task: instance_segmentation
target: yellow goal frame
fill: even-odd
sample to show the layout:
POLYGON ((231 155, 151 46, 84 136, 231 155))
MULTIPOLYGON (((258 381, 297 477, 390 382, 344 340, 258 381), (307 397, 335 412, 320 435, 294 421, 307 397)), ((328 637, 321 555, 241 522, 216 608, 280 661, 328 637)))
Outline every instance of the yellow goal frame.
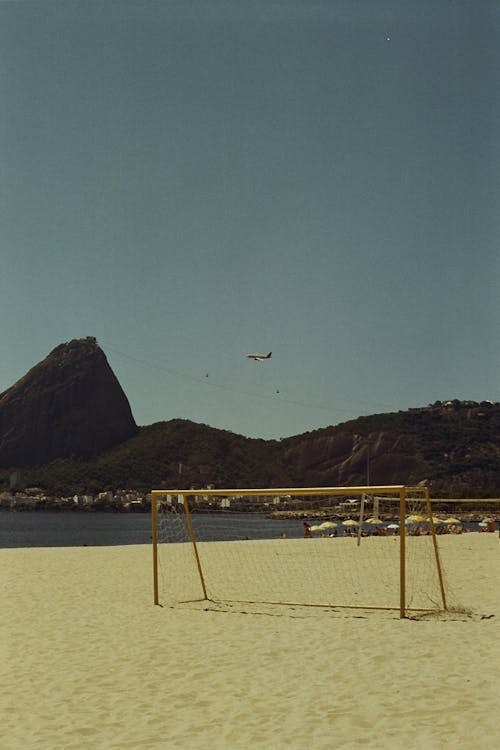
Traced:
MULTIPOLYGON (((432 512, 429 489, 425 487, 411 487, 403 485, 385 485, 379 486, 310 487, 306 488, 220 489, 207 489, 197 490, 175 489, 151 490, 151 499, 153 568, 153 582, 154 604, 159 605, 158 560, 158 498, 167 494, 181 496, 184 507, 188 529, 205 600, 209 598, 207 593, 203 571, 196 544, 196 540, 192 524, 188 498, 197 496, 210 497, 236 497, 249 496, 276 497, 285 495, 298 496, 385 495, 399 496, 399 523, 400 527, 399 542, 399 618, 406 618, 406 549, 405 545, 406 529, 405 523, 406 513, 406 501, 408 493, 423 495, 428 515, 443 610, 447 609, 445 589, 432 512)), ((381 607, 369 607, 373 609, 384 609, 381 607)), ((352 605, 362 609, 367 609, 358 605, 352 605)))

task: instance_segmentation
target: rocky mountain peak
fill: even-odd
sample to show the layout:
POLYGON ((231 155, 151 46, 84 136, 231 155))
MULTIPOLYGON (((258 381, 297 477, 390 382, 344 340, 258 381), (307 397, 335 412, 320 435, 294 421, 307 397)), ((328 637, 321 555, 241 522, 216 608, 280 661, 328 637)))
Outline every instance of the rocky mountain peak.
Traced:
POLYGON ((74 457, 88 457, 99 453, 133 436, 138 430, 127 398, 95 338, 87 337, 73 340, 58 346, 42 361, 0 396, 0 466, 26 466, 47 463, 57 458, 74 457))

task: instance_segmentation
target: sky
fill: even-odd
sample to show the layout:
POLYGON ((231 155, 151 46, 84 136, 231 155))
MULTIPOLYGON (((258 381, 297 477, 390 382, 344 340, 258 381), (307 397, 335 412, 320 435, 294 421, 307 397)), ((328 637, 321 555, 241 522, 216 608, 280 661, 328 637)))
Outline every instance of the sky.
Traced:
POLYGON ((181 417, 252 437, 278 439, 375 413, 403 410, 447 399, 500 400, 500 261, 500 0, 173 0, 0 1, 0 298, 1 324, 0 393, 8 388, 61 342, 95 335, 126 394, 138 425, 181 417), (271 359, 261 363, 246 359, 248 353, 273 351, 271 359))

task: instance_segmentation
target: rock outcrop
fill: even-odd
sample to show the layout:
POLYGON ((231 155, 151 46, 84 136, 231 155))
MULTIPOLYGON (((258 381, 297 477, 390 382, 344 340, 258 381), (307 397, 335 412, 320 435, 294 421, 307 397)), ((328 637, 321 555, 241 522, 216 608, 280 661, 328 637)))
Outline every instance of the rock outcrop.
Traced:
POLYGON ((95 338, 89 337, 60 345, 16 383, 0 395, 0 467, 18 467, 45 464, 57 458, 75 457, 88 457, 102 452, 132 437, 138 429, 133 417, 128 400, 95 338))
POLYGON ((476 402, 453 400, 393 413, 372 415, 283 440, 281 446, 284 451, 282 458, 285 469, 294 471, 297 481, 307 486, 329 486, 401 484, 412 485, 425 481, 432 487, 461 493, 465 489, 488 490, 492 497, 497 493, 500 479, 500 404, 489 401, 476 402))
POLYGON ((293 439, 289 448, 285 445, 284 462, 286 466, 295 467, 302 482, 307 486, 361 486, 367 484, 376 484, 398 483, 417 484, 425 475, 426 463, 420 458, 414 436, 387 432, 382 430, 361 435, 347 429, 335 431, 327 428, 318 435, 313 434, 293 439))

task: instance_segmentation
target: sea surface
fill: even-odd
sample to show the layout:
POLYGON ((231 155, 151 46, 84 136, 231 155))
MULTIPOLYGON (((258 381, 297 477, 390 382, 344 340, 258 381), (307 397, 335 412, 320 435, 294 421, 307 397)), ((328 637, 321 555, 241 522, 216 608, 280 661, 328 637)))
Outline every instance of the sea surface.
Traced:
MULTIPOLYGON (((107 546, 151 543, 151 515, 139 513, 75 513, 27 512, 0 512, 0 548, 45 547, 107 546)), ((278 538, 283 532, 288 537, 301 537, 303 533, 303 521, 282 521, 270 520, 259 514, 236 513, 226 514, 209 514, 201 513, 192 515, 195 532, 198 539, 208 541, 218 541, 247 538, 254 539, 278 538)))
MULTIPOLYGON (((151 543, 151 515, 144 513, 98 513, 0 512, 0 548, 106 546, 151 543)), ((298 538, 303 536, 303 522, 299 520, 279 520, 269 519, 260 514, 238 513, 192 514, 196 538, 201 541, 226 541, 240 539, 273 539, 285 534, 287 538, 298 538)), ((478 531, 478 523, 468 523, 463 525, 472 531, 478 531)), ((343 532, 339 521, 339 534, 343 532)), ((309 523, 315 523, 313 518, 309 523)))

